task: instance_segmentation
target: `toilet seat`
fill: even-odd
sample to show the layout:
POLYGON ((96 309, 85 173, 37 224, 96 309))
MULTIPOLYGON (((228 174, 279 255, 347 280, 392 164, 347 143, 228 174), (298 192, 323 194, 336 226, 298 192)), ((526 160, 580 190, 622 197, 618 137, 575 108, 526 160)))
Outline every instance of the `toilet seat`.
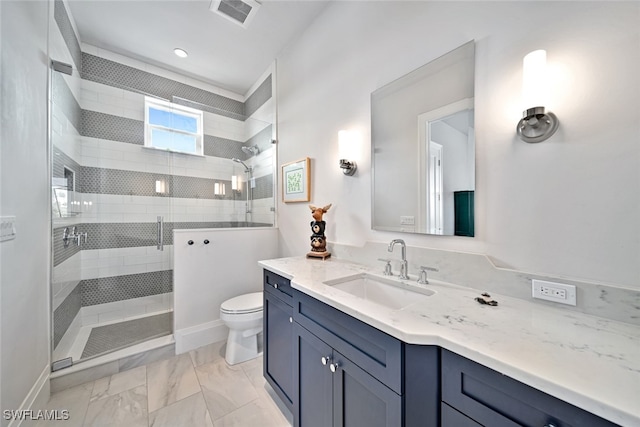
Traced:
POLYGON ((246 314, 260 312, 263 310, 263 292, 256 292, 238 296, 230 299, 222 303, 220 310, 222 313, 231 314, 246 314))

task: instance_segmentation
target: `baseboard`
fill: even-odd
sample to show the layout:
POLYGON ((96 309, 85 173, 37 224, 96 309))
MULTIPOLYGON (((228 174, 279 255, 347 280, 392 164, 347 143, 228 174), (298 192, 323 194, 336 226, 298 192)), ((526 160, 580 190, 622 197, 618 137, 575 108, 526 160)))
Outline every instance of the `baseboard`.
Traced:
MULTIPOLYGON (((37 413, 37 410, 45 408, 50 396, 50 384, 49 380, 50 372, 50 366, 47 364, 39 377, 32 387, 19 408, 19 412, 31 410, 37 413)), ((30 421, 32 420, 17 419, 17 418, 10 421, 7 427, 20 427, 24 421, 30 421)))
POLYGON ((209 344, 221 341, 226 339, 228 335, 228 327, 220 320, 216 320, 214 321, 205 323, 191 327, 174 331, 176 346, 176 354, 180 354, 209 344))

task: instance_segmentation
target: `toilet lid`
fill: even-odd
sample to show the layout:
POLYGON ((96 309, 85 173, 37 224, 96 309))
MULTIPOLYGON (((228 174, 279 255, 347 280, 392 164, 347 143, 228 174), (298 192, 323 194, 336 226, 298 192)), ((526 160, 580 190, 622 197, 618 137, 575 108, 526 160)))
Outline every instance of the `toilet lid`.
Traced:
POLYGON ((220 310, 229 313, 247 313, 259 311, 263 309, 263 292, 256 292, 254 293, 244 294, 230 299, 222 303, 220 310))

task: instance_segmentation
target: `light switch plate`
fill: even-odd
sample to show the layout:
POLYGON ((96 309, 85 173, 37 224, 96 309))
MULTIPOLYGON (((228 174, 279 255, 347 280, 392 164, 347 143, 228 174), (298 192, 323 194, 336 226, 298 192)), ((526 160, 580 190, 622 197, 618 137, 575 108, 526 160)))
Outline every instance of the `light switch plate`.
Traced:
POLYGON ((16 234, 15 225, 15 216, 4 216, 0 218, 0 241, 5 241, 15 239, 16 234))

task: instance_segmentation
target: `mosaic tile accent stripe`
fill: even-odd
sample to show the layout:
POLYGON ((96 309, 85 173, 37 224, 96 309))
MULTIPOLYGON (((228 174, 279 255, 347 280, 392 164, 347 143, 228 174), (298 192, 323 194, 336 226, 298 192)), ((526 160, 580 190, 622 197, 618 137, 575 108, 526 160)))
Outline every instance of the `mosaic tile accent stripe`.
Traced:
POLYGON ((173 290, 173 270, 165 270, 152 272, 84 280, 80 282, 81 290, 81 303, 83 307, 159 294, 170 292, 173 290))
MULTIPOLYGON (((82 167, 82 180, 79 191, 85 193, 160 197, 213 199, 224 200, 242 200, 246 198, 244 191, 239 195, 231 192, 224 196, 218 196, 214 194, 214 184, 217 182, 226 184, 227 188, 231 189, 231 181, 214 179, 121 170, 90 167, 82 167), (155 183, 158 179, 164 181, 166 186, 166 193, 155 193, 155 183)), ((258 198, 254 189, 254 199, 273 197, 273 176, 256 177, 256 187, 265 188, 258 198), (262 183, 266 180, 272 183, 262 183), (272 190, 267 191, 268 187, 272 190)))
POLYGON ((206 156, 211 156, 230 159, 233 158, 238 158, 242 160, 247 160, 247 155, 242 151, 241 146, 246 145, 239 141, 208 135, 204 135, 203 142, 203 154, 206 156))
MULTIPOLYGON (((138 120, 87 110, 81 110, 81 124, 78 129, 80 134, 84 136, 140 145, 144 145, 144 122, 138 120)), ((248 157, 241 149, 243 142, 209 135, 204 135, 204 144, 203 149, 204 155, 230 159, 235 157, 244 160, 248 157)), ((263 141, 265 137, 260 136, 258 140, 263 141)), ((255 145, 252 141, 251 145, 255 145)))
POLYGON ((54 312, 54 317, 53 322, 54 328, 54 348, 56 347, 66 332, 81 308, 81 286, 76 285, 73 291, 71 292, 54 312))
POLYGON ((269 75, 251 95, 246 99, 245 104, 245 115, 250 116, 262 106, 266 101, 272 97, 272 75, 269 75))
MULTIPOLYGON (((73 256, 81 250, 81 247, 77 246, 71 242, 65 249, 64 244, 62 238, 65 227, 61 227, 53 229, 53 262, 54 268, 73 256)), ((83 225, 75 224, 79 229, 83 227, 83 225)), ((70 231, 72 229, 73 225, 68 225, 70 231)))
POLYGON ((82 70, 82 54, 79 42, 72 27, 71 21, 62 0, 54 0, 54 18, 59 29, 72 57, 77 69, 82 70))
POLYGON ((272 175, 266 175, 255 180, 256 185, 253 189, 253 193, 252 195, 254 200, 266 198, 272 198, 274 194, 273 177, 272 175))
POLYGON ((82 110, 76 99, 60 72, 54 72, 52 75, 52 99, 54 102, 54 108, 59 109, 80 134, 81 124, 81 118, 82 110))
POLYGON ((244 103, 182 83, 125 65, 83 52, 82 57, 82 78, 104 84, 105 82, 114 87, 156 96, 170 101, 174 96, 219 109, 218 114, 233 118, 238 115, 244 116, 244 103))
POLYGON ((218 108, 197 102, 194 102, 190 100, 174 96, 170 101, 176 104, 185 106, 207 112, 215 114, 224 116, 230 118, 241 121, 245 121, 248 117, 243 114, 235 113, 227 111, 222 110, 218 108))
POLYGON ((108 114, 87 110, 82 110, 80 134, 85 136, 140 145, 144 145, 144 122, 137 120, 108 114))
POLYGON ((252 137, 247 140, 243 145, 252 146, 257 145, 261 153, 262 152, 272 148, 272 140, 273 134, 272 125, 270 125, 252 137))
MULTIPOLYGON (((81 246, 81 250, 91 250, 121 248, 152 246, 157 246, 157 226, 155 222, 148 223, 88 223, 78 226, 79 232, 87 232, 88 241, 81 246)), ((164 222, 163 239, 165 245, 173 245, 173 229, 227 228, 273 226, 273 224, 245 222, 241 221, 211 221, 207 222, 164 222)))

